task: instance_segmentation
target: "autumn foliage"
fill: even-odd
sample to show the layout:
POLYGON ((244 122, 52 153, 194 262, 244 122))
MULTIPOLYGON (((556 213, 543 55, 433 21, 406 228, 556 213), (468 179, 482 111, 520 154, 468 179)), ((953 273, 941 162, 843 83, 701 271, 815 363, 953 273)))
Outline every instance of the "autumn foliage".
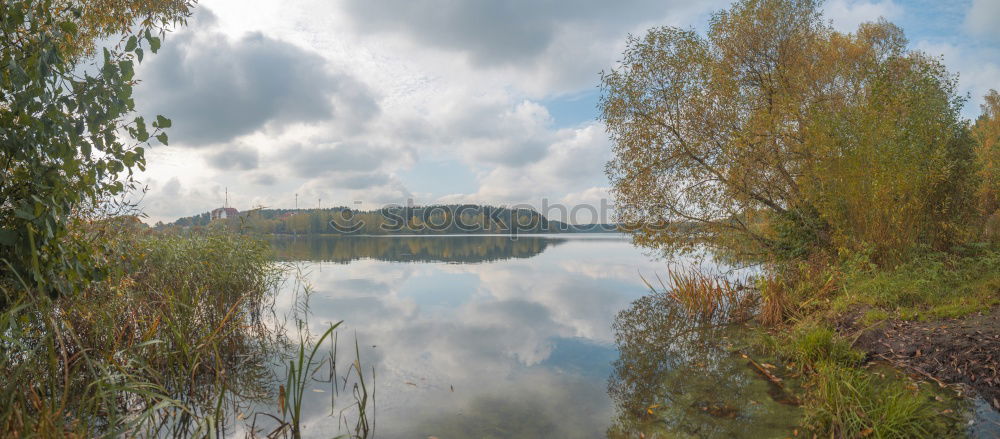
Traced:
POLYGON ((978 194, 979 206, 985 220, 984 233, 988 239, 1000 240, 1000 93, 992 89, 985 98, 985 102, 982 106, 982 114, 976 122, 973 128, 973 134, 977 141, 976 155, 980 166, 979 173, 981 180, 981 184, 978 194))
POLYGON ((959 113, 965 101, 956 91, 956 77, 947 71, 939 59, 908 48, 902 29, 885 21, 862 24, 854 33, 837 32, 822 15, 816 0, 744 0, 712 17, 707 35, 672 27, 654 28, 643 36, 630 38, 620 64, 602 75, 601 114, 613 142, 614 156, 607 166, 621 221, 633 223, 666 221, 674 226, 638 232, 636 242, 671 252, 704 246, 735 256, 772 260, 801 258, 815 252, 864 251, 880 262, 897 261, 921 246, 944 249, 967 238, 977 202, 977 142, 959 113))

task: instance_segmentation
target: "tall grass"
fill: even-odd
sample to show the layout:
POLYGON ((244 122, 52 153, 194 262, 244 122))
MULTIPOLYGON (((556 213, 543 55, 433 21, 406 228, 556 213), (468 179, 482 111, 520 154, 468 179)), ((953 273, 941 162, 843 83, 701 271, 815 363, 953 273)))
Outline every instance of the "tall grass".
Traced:
POLYGON ((336 400, 340 391, 346 391, 348 383, 353 383, 352 392, 353 402, 339 411, 338 431, 347 431, 334 438, 362 439, 370 437, 374 434, 374 414, 369 412, 369 406, 374 407, 374 367, 371 378, 372 391, 368 391, 368 383, 361 366, 360 349, 355 337, 355 357, 344 376, 339 375, 337 369, 337 335, 335 331, 343 322, 333 324, 313 342, 310 338, 310 334, 300 325, 298 346, 287 361, 284 384, 280 385, 277 400, 279 414, 273 414, 267 411, 257 412, 247 437, 286 437, 299 438, 303 436, 302 411, 307 387, 314 382, 330 383, 333 391, 330 402, 330 417, 336 416, 336 400), (269 418, 276 424, 272 429, 256 428, 257 423, 256 418, 260 415, 269 418), (317 354, 325 340, 330 340, 331 344, 329 357, 317 359, 317 354), (316 377, 325 366, 329 369, 327 379, 316 377), (349 418, 344 413, 353 409, 355 416, 349 418))
MULTIPOLYGON (((865 354, 853 349, 850 342, 828 327, 799 313, 804 305, 790 303, 806 292, 789 291, 779 279, 772 277, 757 278, 757 288, 749 288, 739 283, 713 277, 700 272, 671 270, 665 280, 659 279, 659 289, 647 284, 670 309, 675 305, 683 312, 672 314, 668 321, 680 320, 685 325, 742 323, 756 311, 758 319, 770 324, 789 323, 776 335, 757 332, 763 342, 758 343, 783 360, 803 378, 804 385, 796 399, 802 401, 805 414, 804 430, 821 437, 863 437, 880 438, 947 437, 961 434, 959 419, 942 416, 942 410, 953 406, 946 400, 938 400, 934 392, 900 375, 873 371, 865 362, 865 354), (785 320, 794 314, 792 321, 785 320)), ((816 285, 813 293, 819 297, 830 298, 838 288, 841 278, 824 269, 798 272, 800 285, 816 285)), ((691 344, 682 334, 672 334, 658 326, 644 326, 640 339, 667 338, 669 344, 691 344)), ((633 409, 641 414, 650 405, 646 402, 633 409)), ((653 314, 647 309, 642 314, 653 314)))
POLYGON ((652 292, 664 294, 675 302, 682 306, 688 315, 703 322, 741 322, 750 318, 757 303, 757 297, 754 291, 742 283, 720 276, 713 276, 694 269, 685 270, 673 268, 668 270, 666 274, 667 282, 657 274, 659 289, 644 278, 641 279, 652 292))
MULTIPOLYGON (((274 407, 278 380, 269 362, 278 353, 291 351, 294 345, 273 316, 274 296, 286 269, 273 261, 267 244, 237 234, 214 232, 185 236, 123 232, 109 228, 95 233, 108 244, 104 257, 108 277, 91 283, 76 294, 52 299, 23 285, 0 285, 6 307, 0 313, 0 413, 0 437, 96 437, 141 436, 196 437, 224 435, 227 427, 247 406, 274 407)), ((319 342, 306 359, 300 357, 292 374, 300 384, 309 373, 319 342)), ((294 405, 297 427, 302 394, 294 405)), ((297 435, 297 430, 273 435, 297 435)))
POLYGON ((804 321, 777 335, 758 334, 761 338, 759 345, 786 361, 789 367, 797 370, 804 378, 802 400, 805 414, 804 427, 821 437, 856 438, 962 437, 961 418, 946 415, 955 404, 949 399, 941 397, 945 392, 928 384, 915 381, 889 368, 866 363, 864 353, 852 348, 850 342, 831 329, 815 322, 804 321))
POLYGON ((776 325, 784 321, 791 307, 786 289, 783 283, 779 280, 773 277, 761 277, 757 283, 757 287, 761 295, 761 307, 758 315, 758 319, 763 325, 770 326, 776 325))
POLYGON ((840 366, 829 362, 822 362, 817 365, 810 408, 807 412, 807 423, 817 430, 827 432, 833 437, 910 438, 921 438, 964 437, 956 419, 949 419, 941 414, 940 407, 934 403, 933 396, 920 390, 917 384, 907 387, 899 384, 898 378, 875 374, 865 370, 840 366))
POLYGON ((323 333, 307 355, 304 341, 300 339, 300 347, 296 359, 289 360, 286 384, 284 388, 288 392, 281 395, 287 395, 289 404, 279 403, 282 410, 282 416, 288 415, 291 419, 290 423, 293 435, 299 436, 301 431, 301 418, 302 398, 304 394, 308 379, 314 371, 314 358, 323 341, 329 337, 342 321, 332 325, 323 333))
POLYGON ((0 429, 10 436, 200 435, 216 427, 221 389, 240 389, 243 395, 261 400, 269 394, 265 358, 280 340, 261 318, 273 299, 273 292, 282 273, 270 260, 266 245, 234 234, 210 234, 188 239, 169 235, 130 235, 109 230, 104 234, 112 250, 105 256, 110 277, 90 284, 76 294, 53 299, 21 289, 3 288, 10 306, 0 316, 0 345, 6 354, 0 360, 0 371, 6 378, 0 385, 0 429))

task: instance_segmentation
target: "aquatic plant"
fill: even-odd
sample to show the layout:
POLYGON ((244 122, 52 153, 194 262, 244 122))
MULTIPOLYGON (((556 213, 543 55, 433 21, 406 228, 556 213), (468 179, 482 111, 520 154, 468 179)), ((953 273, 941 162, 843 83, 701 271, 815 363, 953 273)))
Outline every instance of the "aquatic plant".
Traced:
POLYGON ((744 321, 750 318, 757 303, 757 293, 739 281, 722 276, 715 276, 693 268, 689 269, 669 268, 666 275, 667 283, 657 274, 658 288, 644 278, 641 279, 652 292, 665 295, 683 307, 689 317, 708 322, 719 321, 735 322, 744 321))

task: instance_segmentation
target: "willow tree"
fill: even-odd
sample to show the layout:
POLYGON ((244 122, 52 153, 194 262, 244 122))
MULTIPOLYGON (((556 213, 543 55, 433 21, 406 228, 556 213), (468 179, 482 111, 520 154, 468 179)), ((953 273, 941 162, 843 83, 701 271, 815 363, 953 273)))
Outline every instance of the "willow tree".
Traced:
POLYGON ((920 244, 946 246, 960 234, 962 218, 969 213, 973 141, 958 114, 963 102, 955 92, 955 81, 938 60, 908 49, 902 30, 884 21, 864 24, 850 35, 834 31, 821 14, 819 2, 812 0, 744 0, 712 16, 707 35, 671 27, 653 28, 644 37, 630 37, 622 60, 613 70, 602 74, 601 114, 613 143, 613 159, 606 165, 620 222, 636 225, 635 242, 669 252, 690 250, 700 245, 739 256, 758 258, 795 258, 817 251, 845 248, 872 250, 887 261, 920 244))

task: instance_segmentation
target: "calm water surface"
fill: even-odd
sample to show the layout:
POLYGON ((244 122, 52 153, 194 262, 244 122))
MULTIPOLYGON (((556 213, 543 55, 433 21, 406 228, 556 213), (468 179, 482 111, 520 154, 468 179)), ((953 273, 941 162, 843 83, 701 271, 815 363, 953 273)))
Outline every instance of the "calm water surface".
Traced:
MULTIPOLYGON (((629 436, 629 431, 676 431, 693 437, 745 433, 752 423, 759 437, 787 434, 797 419, 797 409, 777 402, 766 393, 771 389, 728 349, 726 335, 716 333, 694 337, 662 308, 650 313, 649 303, 634 302, 650 293, 640 276, 652 278, 667 266, 647 256, 618 234, 590 234, 586 235, 522 236, 515 241, 506 236, 345 237, 276 240, 273 244, 282 258, 296 263, 313 289, 304 307, 291 282, 278 298, 276 312, 303 316, 311 333, 322 333, 332 322, 345 321, 338 332, 338 356, 353 359, 356 336, 365 373, 374 371, 375 437, 461 438, 466 437, 582 437, 629 436), (677 346, 686 337, 688 349, 677 346)), ((304 398, 305 435, 334 437, 342 420, 337 414, 346 396, 342 393, 331 411, 332 385, 318 380, 304 398)))

